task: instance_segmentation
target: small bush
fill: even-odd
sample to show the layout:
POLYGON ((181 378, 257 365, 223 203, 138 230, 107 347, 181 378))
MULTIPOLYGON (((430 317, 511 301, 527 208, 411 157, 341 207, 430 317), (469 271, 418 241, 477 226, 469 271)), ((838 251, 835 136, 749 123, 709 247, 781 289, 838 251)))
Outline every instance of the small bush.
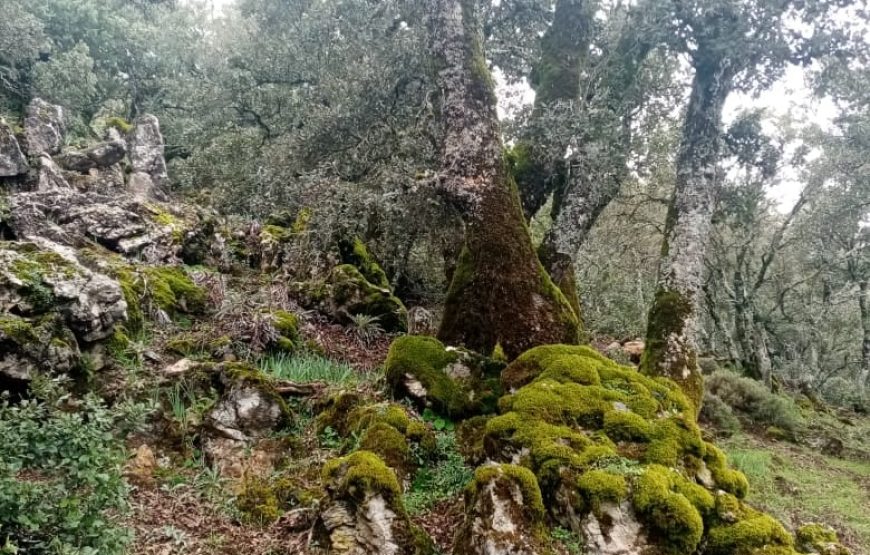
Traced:
POLYGON ((354 368, 347 364, 334 361, 315 354, 306 353, 294 355, 289 355, 285 353, 278 353, 261 359, 259 366, 263 372, 277 378, 297 382, 309 382, 322 381, 330 384, 341 385, 355 385, 361 381, 361 375, 354 368))
POLYGON ((802 424, 802 418, 799 408, 793 400, 787 397, 770 392, 763 384, 755 380, 741 376, 725 370, 718 370, 705 380, 705 384, 708 395, 715 396, 734 411, 756 425, 765 427, 774 426, 792 434, 798 430, 802 424))
POLYGON ((122 478, 121 467, 125 459, 121 443, 112 433, 117 423, 115 416, 95 397, 88 395, 73 412, 64 396, 57 395, 51 398, 29 400, 13 405, 6 399, 0 401, 0 488, 0 541, 9 541, 19 553, 38 554, 122 554, 129 540, 129 535, 118 523, 115 516, 125 510, 127 487, 122 478))
POLYGON ((728 437, 740 431, 741 427, 739 419, 735 416, 730 406, 719 397, 707 391, 705 394, 702 407, 699 416, 699 420, 703 423, 713 427, 720 436, 728 437))

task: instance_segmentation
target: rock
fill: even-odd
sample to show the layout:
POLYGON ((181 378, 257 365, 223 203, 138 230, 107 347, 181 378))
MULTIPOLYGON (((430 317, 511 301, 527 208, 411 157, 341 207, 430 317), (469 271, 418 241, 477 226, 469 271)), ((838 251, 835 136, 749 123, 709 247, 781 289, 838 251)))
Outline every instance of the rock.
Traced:
POLYGON ((146 485, 150 484, 154 481, 153 474, 158 465, 158 463, 153 451, 147 444, 142 444, 134 451, 133 456, 127 463, 124 468, 124 476, 128 478, 133 484, 146 485))
POLYGON ((244 442, 263 437, 279 427, 284 421, 288 413, 286 405, 267 378, 255 368, 241 364, 229 363, 219 368, 220 381, 225 388, 221 398, 205 419, 205 425, 209 434, 234 440, 244 442))
POLYGON ((128 147, 132 168, 132 172, 128 187, 137 199, 148 199, 165 200, 169 182, 164 155, 164 144, 162 135, 160 131, 158 119, 152 115, 144 115, 136 120, 134 128, 128 138, 128 147))
POLYGON ((427 552, 423 549, 430 544, 428 538, 412 527, 402 503, 400 486, 394 473, 373 453, 366 451, 357 451, 347 456, 330 461, 324 466, 323 477, 327 498, 323 500, 316 528, 319 543, 331 553, 337 555, 414 555, 427 552))
POLYGON ((642 555, 648 552, 650 546, 646 536, 629 503, 624 502, 620 504, 610 503, 602 504, 599 514, 589 513, 583 520, 580 527, 586 542, 586 552, 602 555, 642 555))
POLYGON ((645 348, 645 342, 640 340, 635 340, 633 341, 628 341, 622 345, 622 349, 633 363, 639 363, 645 348))
POLYGON ((35 242, 0 242, 0 311, 33 318, 44 314, 58 314, 79 340, 87 343, 106 338, 114 332, 115 326, 126 319, 126 304, 119 284, 106 276, 94 272, 79 264, 71 250, 46 240, 35 242))
POLYGON ((39 163, 37 187, 37 191, 41 192, 45 192, 61 190, 68 190, 71 188, 61 170, 48 154, 43 153, 39 155, 39 163))
POLYGON ((64 153, 58 157, 58 162, 66 169, 83 173, 95 168, 106 167, 114 165, 120 162, 126 154, 127 150, 127 144, 122 140, 115 140, 101 143, 84 150, 70 151, 64 153))
POLYGON ((65 115, 62 107, 50 104, 39 98, 34 98, 26 108, 24 123, 24 131, 26 147, 28 154, 35 157, 43 153, 51 154, 58 154, 63 143, 65 130, 65 115))
POLYGON ((379 317, 379 323, 386 331, 404 331, 407 326, 407 312, 402 302, 392 294, 390 289, 373 284, 364 278, 357 268, 348 264, 344 264, 333 269, 327 281, 329 291, 327 299, 328 312, 340 321, 349 322, 352 315, 364 314, 379 317))
POLYGON ((541 535, 545 516, 541 493, 534 475, 527 468, 511 465, 489 465, 478 468, 473 481, 466 495, 466 517, 457 535, 453 551, 454 555, 537 555, 545 552, 541 535))
POLYGON ((166 377, 171 377, 183 375, 196 368, 199 363, 188 358, 184 358, 163 369, 162 372, 166 377))
POLYGON ((436 330, 436 321, 435 316, 431 311, 419 306, 408 309, 408 335, 434 335, 436 330))
POLYGON ((103 195, 115 195, 124 190, 125 184, 125 176, 123 168, 120 164, 116 164, 106 167, 96 167, 89 170, 85 173, 72 172, 67 175, 67 180, 74 188, 80 192, 92 192, 103 195))
POLYGON ((157 223, 152 207, 128 198, 107 196, 92 192, 82 193, 72 190, 57 190, 17 194, 7 197, 10 210, 10 219, 6 222, 15 237, 22 239, 36 237, 43 237, 60 244, 75 247, 86 247, 96 242, 109 249, 127 255, 133 255, 148 262, 173 261, 179 247, 173 235, 175 228, 157 223))
MULTIPOLYGON (((0 313, 0 378, 27 383, 36 376, 49 371, 53 374, 63 374, 73 371, 81 363, 81 355, 75 338, 57 315, 37 318, 25 318, 9 313, 0 313)), ((2 287, 0 284, 0 295, 4 295, 2 287)))
POLYGON ((27 161, 12 130, 2 121, 0 121, 0 177, 7 177, 19 175, 26 173, 28 169, 27 161))

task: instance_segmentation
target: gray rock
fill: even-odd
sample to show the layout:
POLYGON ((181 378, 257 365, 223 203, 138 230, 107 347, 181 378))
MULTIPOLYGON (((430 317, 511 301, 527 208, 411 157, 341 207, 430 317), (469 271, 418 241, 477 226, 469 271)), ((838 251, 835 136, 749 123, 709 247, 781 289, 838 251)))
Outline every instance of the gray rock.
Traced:
POLYGON ((641 555, 650 551, 650 544, 641 525, 628 502, 624 502, 619 505, 612 503, 603 503, 598 516, 591 512, 584 518, 580 526, 586 543, 586 552, 604 555, 641 555))
POLYGON ((47 153, 42 153, 39 157, 39 164, 37 186, 37 190, 41 192, 70 190, 71 186, 64 175, 62 171, 47 153))
POLYGON ((151 198, 160 200, 165 197, 169 185, 169 181, 164 154, 164 144, 162 135, 160 131, 158 119, 152 115, 145 115, 135 120, 135 126, 128 138, 129 155, 133 171, 130 180, 130 189, 139 198, 151 198))
POLYGON ((80 362, 81 355, 75 338, 60 320, 58 316, 33 318, 30 319, 11 314, 0 314, 0 377, 25 382, 32 380, 36 376, 47 371, 53 374, 62 374, 72 371, 80 362))
POLYGON ((119 284, 105 275, 94 272, 79 263, 71 249, 46 240, 42 239, 32 242, 0 242, 0 312, 11 313, 28 318, 48 314, 57 314, 78 340, 89 343, 111 336, 117 324, 126 320, 126 304, 119 284))
POLYGON ((104 195, 115 195, 124 190, 124 184, 125 176, 123 168, 120 164, 115 164, 107 167, 96 167, 89 170, 85 173, 71 172, 66 177, 70 184, 77 190, 81 192, 92 192, 104 195))
POLYGON ((0 121, 0 177, 6 177, 19 175, 27 172, 28 166, 26 159, 13 132, 4 122, 0 121))
POLYGON ((65 132, 65 122, 64 111, 62 107, 50 104, 39 98, 34 98, 26 109, 24 124, 24 129, 26 148, 29 155, 34 156, 44 153, 57 154, 62 146, 65 132))
POLYGON ((58 161, 65 169, 84 173, 94 168, 104 168, 118 163, 125 157, 127 150, 126 143, 122 140, 115 140, 101 143, 84 150, 69 151, 64 153, 58 157, 58 161))
POLYGON ((238 441, 247 441, 264 436, 278 427, 283 417, 282 407, 276 394, 267 390, 265 385, 251 383, 241 383, 232 386, 222 397, 218 403, 206 417, 206 425, 212 432, 216 432, 219 436, 238 441))

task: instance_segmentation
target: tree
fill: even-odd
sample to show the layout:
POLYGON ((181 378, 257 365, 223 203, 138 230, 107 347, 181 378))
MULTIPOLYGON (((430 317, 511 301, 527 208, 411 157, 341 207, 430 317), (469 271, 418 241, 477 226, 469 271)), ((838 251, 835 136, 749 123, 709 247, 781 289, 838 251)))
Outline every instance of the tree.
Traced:
POLYGON ((538 261, 524 219, 517 192, 506 165, 497 117, 494 85, 484 55, 477 2, 473 0, 431 0, 426 2, 427 23, 430 34, 430 48, 438 70, 437 82, 441 91, 440 108, 444 131, 441 171, 436 180, 438 188, 461 208, 465 223, 465 243, 446 298, 444 314, 438 334, 446 343, 463 345, 487 354, 500 345, 508 357, 513 358, 533 346, 546 343, 576 342, 578 333, 578 320, 573 310, 538 261))
POLYGON ((776 79, 787 62, 807 62, 835 44, 824 40, 828 10, 840 2, 816 2, 811 5, 799 1, 719 0, 712 2, 674 0, 672 4, 676 26, 673 30, 674 46, 689 56, 694 74, 676 165, 675 190, 667 218, 656 294, 648 317, 647 342, 641 365, 643 373, 668 377, 678 382, 696 404, 700 403, 703 387, 697 364, 697 341, 702 293, 705 251, 708 243, 716 200, 718 166, 722 129, 722 110, 728 95, 736 88, 748 89, 762 87, 776 79), (807 39, 789 30, 788 17, 815 23, 816 34, 807 39))

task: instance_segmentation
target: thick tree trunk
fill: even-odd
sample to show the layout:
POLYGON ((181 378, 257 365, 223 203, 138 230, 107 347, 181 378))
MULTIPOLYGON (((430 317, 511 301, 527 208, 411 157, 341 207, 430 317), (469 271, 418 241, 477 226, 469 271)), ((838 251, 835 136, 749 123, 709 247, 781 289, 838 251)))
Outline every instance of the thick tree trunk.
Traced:
POLYGON ((859 303, 863 334, 862 347, 862 359, 861 370, 859 376, 859 387, 865 390, 870 389, 870 283, 866 279, 859 282, 859 303))
POLYGON ((439 67, 438 80, 441 91, 441 110, 445 131, 439 182, 443 191, 463 208, 466 231, 466 241, 447 296, 443 319, 437 336, 447 343, 462 345, 487 354, 500 344, 507 356, 512 358, 539 344, 577 341, 579 321, 571 307, 543 269, 533 248, 515 187, 507 171, 497 119, 494 86, 484 57, 475 0, 428 0, 426 4, 432 53, 439 67))
POLYGON ((553 22, 541 40, 541 56, 531 75, 531 84, 536 93, 532 116, 532 131, 514 149, 517 159, 514 172, 519 188, 523 209, 527 219, 531 219, 546 202, 549 195, 559 187, 564 177, 564 150, 550 144, 535 131, 535 123, 547 112, 548 108, 559 102, 571 102, 577 100, 580 91, 581 63, 589 46, 592 14, 597 2, 592 0, 557 0, 553 22))
POLYGON ((716 169, 719 157, 722 108, 732 86, 733 74, 729 60, 718 59, 696 64, 692 90, 685 121, 677 163, 676 187, 667 218, 657 289, 648 320, 646 349, 641 364, 641 370, 648 375, 663 376, 676 381, 698 408, 703 395, 702 379, 697 364, 697 337, 703 280, 704 256, 710 233, 716 196, 716 169))

